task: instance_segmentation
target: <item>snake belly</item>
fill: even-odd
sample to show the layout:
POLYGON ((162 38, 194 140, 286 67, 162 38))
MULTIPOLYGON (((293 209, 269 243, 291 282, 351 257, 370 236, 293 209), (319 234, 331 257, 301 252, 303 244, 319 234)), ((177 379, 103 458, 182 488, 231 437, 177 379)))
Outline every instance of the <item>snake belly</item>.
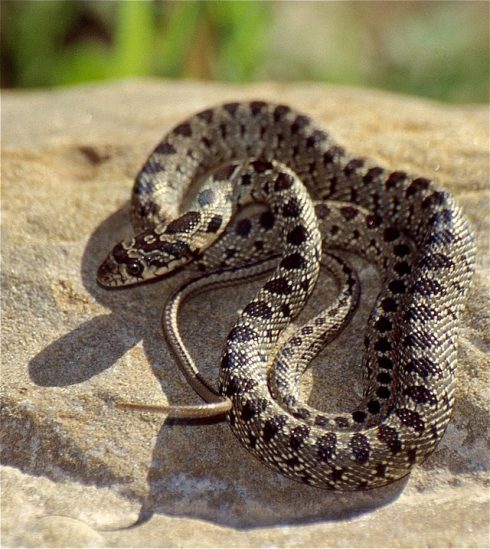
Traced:
MULTIPOLYGON (((358 490, 378 487, 402 477, 431 453, 444 433, 453 405, 456 377, 458 324, 473 271, 475 251, 474 239, 467 220, 451 195, 426 178, 388 170, 349 154, 308 117, 284 106, 255 101, 246 103, 229 103, 199 113, 176 127, 155 149, 137 177, 132 199, 133 223, 140 235, 115 247, 99 271, 99 281, 106 286, 128 285, 168 272, 199 257, 202 250, 218 239, 231 212, 210 219, 203 214, 208 199, 198 200, 194 209, 179 216, 179 207, 193 182, 204 179, 209 172, 234 161, 279 162, 304 184, 312 199, 352 203, 344 209, 344 223, 351 224, 360 207, 370 213, 361 218, 367 233, 376 230, 368 245, 384 252, 386 273, 365 333, 364 369, 367 374, 366 399, 346 422, 317 422, 292 412, 272 398, 267 371, 268 357, 281 331, 300 309, 315 281, 319 260, 318 249, 303 242, 293 250, 286 242, 278 268, 238 318, 228 336, 221 363, 219 385, 221 394, 231 399, 233 405, 228 417, 232 431, 251 453, 286 476, 305 483, 329 489, 358 490)), ((282 224, 284 236, 295 229, 294 222, 314 207, 306 202, 297 205, 291 196, 292 205, 277 204, 271 208, 271 222, 282 224)), ((305 214, 311 230, 318 217, 305 214)), ((327 245, 336 235, 323 235, 327 245)))

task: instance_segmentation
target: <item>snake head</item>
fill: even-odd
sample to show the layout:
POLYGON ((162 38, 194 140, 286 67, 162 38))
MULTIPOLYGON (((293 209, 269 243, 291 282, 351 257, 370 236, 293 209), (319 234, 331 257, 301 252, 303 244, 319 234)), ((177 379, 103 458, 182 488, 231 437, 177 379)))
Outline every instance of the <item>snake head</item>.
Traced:
POLYGON ((129 241, 124 241, 116 245, 99 268, 97 274, 97 282, 105 287, 123 287, 151 280, 169 273, 191 260, 196 254, 185 241, 175 235, 158 235, 152 230, 148 230, 129 241))

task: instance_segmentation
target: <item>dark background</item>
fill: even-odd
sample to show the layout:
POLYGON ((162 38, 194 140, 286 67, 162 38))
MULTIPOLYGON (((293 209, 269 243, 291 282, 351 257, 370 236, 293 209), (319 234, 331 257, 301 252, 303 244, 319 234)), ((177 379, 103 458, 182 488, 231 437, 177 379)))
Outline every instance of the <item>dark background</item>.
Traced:
POLYGON ((1 0, 1 86, 20 88, 47 87, 137 76, 148 76, 246 82, 261 80, 289 81, 303 80, 380 88, 454 102, 483 102, 489 99, 489 3, 485 1, 352 2, 260 1, 163 1, 47 0, 41 1, 1 0))

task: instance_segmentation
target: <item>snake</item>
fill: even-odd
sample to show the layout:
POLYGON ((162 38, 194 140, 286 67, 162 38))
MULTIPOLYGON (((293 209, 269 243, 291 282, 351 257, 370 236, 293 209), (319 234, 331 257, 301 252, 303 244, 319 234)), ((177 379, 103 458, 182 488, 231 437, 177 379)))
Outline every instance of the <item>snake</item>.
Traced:
POLYGON ((377 488, 403 478, 434 451, 450 421, 457 379, 458 328, 474 269, 476 249, 471 225, 452 195, 430 179, 383 167, 368 159, 351 155, 310 117, 286 105, 255 101, 228 103, 206 109, 181 122, 160 141, 136 176, 131 199, 131 219, 136 235, 117 244, 98 269, 97 281, 106 288, 129 286, 169 274, 182 267, 198 269, 203 274, 177 291, 164 310, 164 322, 183 363, 186 376, 203 398, 224 413, 235 436, 252 455, 281 474, 299 482, 330 490, 350 491, 377 488), (382 285, 365 328, 362 364, 365 386, 363 398, 350 414, 326 414, 309 406, 300 393, 299 379, 313 358, 343 329, 356 307, 358 287, 347 262, 335 255, 336 248, 360 254, 377 267, 382 285), (177 314, 183 299, 211 286, 254 277, 268 268, 273 270, 251 301, 240 312, 227 337, 221 359, 217 392, 198 372, 178 335, 177 314), (326 257, 339 287, 338 299, 300 327, 292 324, 310 296, 326 257), (262 211, 240 218, 241 213, 257 202, 262 211), (282 341, 289 330, 294 330, 286 342, 282 341))

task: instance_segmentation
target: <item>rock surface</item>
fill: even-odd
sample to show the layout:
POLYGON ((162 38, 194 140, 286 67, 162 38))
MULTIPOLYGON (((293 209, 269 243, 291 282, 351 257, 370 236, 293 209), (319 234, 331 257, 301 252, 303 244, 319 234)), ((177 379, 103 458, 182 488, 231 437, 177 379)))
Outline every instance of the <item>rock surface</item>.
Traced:
MULTIPOLYGON (((488 186, 489 114, 486 106, 452 106, 379 92, 321 85, 263 85, 243 86, 146 80, 52 91, 4 92, 2 116, 3 243, 2 462, 2 545, 7 546, 135 547, 328 546, 340 547, 489 546, 488 460, 489 314, 489 247, 488 186), (454 417, 440 446, 408 479, 380 490, 356 494, 328 493, 293 483, 252 459, 233 437, 226 423, 188 425, 168 420, 163 416, 128 412, 114 408, 115 401, 190 402, 198 400, 186 386, 162 337, 160 325, 162 302, 187 276, 182 272, 157 284, 109 293, 95 283, 96 268, 115 242, 130 233, 127 202, 135 173, 161 136, 176 123, 198 110, 223 101, 257 98, 288 103, 320 120, 349 151, 373 158, 386 166, 434 178, 455 194, 474 225, 478 240, 478 266, 463 322, 460 340, 459 382, 454 417)), ((361 390, 357 349, 376 284, 375 271, 359 263, 367 297, 351 326, 306 375, 305 390, 312 390, 311 402, 328 410, 348 410, 361 390), (321 366, 331 356, 333 365, 321 366)), ((183 309, 183 332, 195 357, 204 356, 204 369, 214 377, 223 340, 237 310, 251 297, 251 287, 223 290, 194 299, 183 309)))

